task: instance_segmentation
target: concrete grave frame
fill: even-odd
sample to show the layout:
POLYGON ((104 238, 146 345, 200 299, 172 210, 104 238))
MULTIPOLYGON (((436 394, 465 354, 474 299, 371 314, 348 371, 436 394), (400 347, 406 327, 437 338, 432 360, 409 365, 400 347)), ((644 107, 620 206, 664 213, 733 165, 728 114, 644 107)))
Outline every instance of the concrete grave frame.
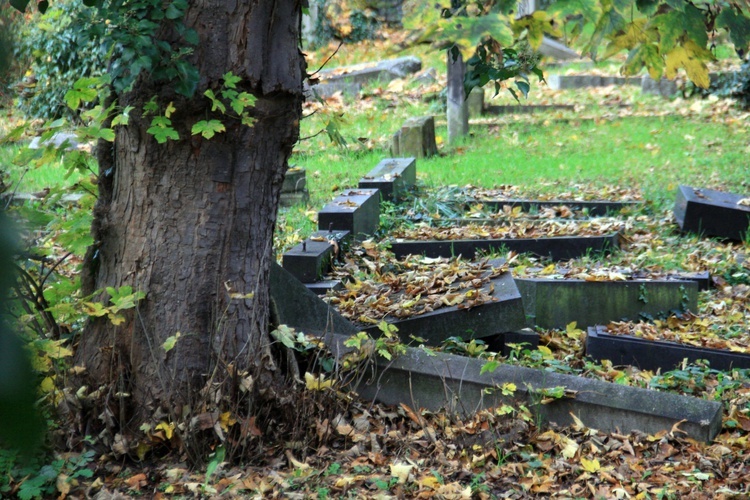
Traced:
POLYGON ((380 208, 380 192, 376 189, 350 189, 344 191, 318 213, 318 225, 320 230, 345 230, 350 231, 354 239, 362 239, 374 233, 379 226, 380 208))
POLYGON ((463 240, 403 240, 397 239, 390 241, 390 247, 397 258, 402 258, 408 255, 423 255, 427 257, 450 257, 460 255, 467 259, 473 259, 479 251, 514 251, 518 253, 530 253, 542 257, 548 257, 555 261, 572 259, 595 253, 607 253, 619 247, 619 233, 613 233, 601 236, 568 236, 541 238, 514 238, 463 240))

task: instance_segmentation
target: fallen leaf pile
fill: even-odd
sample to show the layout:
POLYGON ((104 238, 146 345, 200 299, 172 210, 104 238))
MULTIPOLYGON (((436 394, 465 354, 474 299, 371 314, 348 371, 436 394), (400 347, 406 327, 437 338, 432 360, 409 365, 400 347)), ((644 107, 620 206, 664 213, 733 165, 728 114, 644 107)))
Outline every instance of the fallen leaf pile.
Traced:
POLYGON ((396 229, 390 235, 397 240, 417 240, 422 241, 437 240, 441 241, 451 240, 495 239, 511 238, 515 239, 530 238, 541 238, 567 236, 600 236, 622 231, 627 228, 627 222, 619 219, 607 218, 598 218, 578 222, 544 221, 540 222, 520 221, 514 221, 502 226, 469 224, 460 226, 436 228, 426 224, 419 224, 414 226, 396 229))
POLYGON ((543 267, 520 265, 514 265, 509 261, 514 277, 527 278, 540 278, 554 280, 568 279, 569 280, 602 281, 657 280, 680 280, 689 279, 689 274, 672 271, 667 271, 661 268, 641 269, 623 266, 609 266, 599 262, 591 266, 575 266, 568 263, 561 264, 553 263, 543 267))

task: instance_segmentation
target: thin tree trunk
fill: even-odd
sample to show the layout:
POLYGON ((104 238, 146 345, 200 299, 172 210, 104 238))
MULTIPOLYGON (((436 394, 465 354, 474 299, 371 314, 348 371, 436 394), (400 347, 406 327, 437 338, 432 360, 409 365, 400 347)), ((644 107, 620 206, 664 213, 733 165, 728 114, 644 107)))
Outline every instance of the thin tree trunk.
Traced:
POLYGON ((209 408, 207 384, 216 382, 214 398, 232 399, 225 378, 248 372, 254 382, 252 397, 281 395, 284 378, 273 359, 269 339, 269 266, 273 257, 272 242, 280 189, 288 160, 299 133, 304 60, 298 49, 299 0, 248 0, 233 2, 217 0, 192 0, 185 23, 200 34, 201 43, 192 57, 202 76, 194 98, 187 100, 142 79, 131 93, 119 98, 119 105, 133 105, 138 109, 156 94, 162 104, 173 100, 177 109, 171 118, 181 138, 161 146, 147 131, 151 119, 134 112, 128 127, 119 130, 111 153, 101 150, 100 196, 93 227, 95 243, 86 260, 85 279, 94 290, 129 285, 148 294, 118 327, 103 317, 90 322, 76 351, 76 364, 87 368, 78 383, 103 389, 87 424, 103 420, 114 434, 132 435, 146 422, 156 423, 163 414, 170 420, 193 416, 209 408), (220 89, 223 74, 230 71, 242 78, 241 87, 258 98, 252 114, 257 120, 252 128, 209 112, 211 106, 203 94, 206 88, 220 89), (189 135, 192 124, 207 117, 221 120, 228 130, 208 140, 189 135), (167 352, 162 346, 167 338, 180 333, 176 346, 167 352), (245 299, 232 298, 239 294, 252 294, 245 299))

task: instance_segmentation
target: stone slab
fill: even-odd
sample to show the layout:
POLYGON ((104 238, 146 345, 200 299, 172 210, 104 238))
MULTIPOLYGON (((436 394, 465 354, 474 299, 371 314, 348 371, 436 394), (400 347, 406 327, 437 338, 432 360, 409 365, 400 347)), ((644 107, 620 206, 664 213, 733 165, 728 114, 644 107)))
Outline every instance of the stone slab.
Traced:
POLYGON ((708 360, 712 369, 730 371, 735 368, 740 369, 750 368, 750 354, 733 352, 728 350, 702 348, 665 341, 652 341, 632 336, 608 334, 605 326, 599 326, 589 327, 586 340, 586 355, 597 360, 607 359, 612 361, 614 365, 631 365, 647 370, 660 370, 664 372, 676 369, 682 364, 685 359, 692 363, 698 360, 708 360))
POLYGON ((290 207, 302 204, 308 203, 310 199, 309 191, 307 189, 303 189, 302 191, 283 193, 280 194, 279 203, 281 207, 290 207))
POLYGON ((364 84, 375 81, 387 82, 396 78, 403 78, 410 74, 419 72, 422 68, 422 64, 419 58, 412 56, 404 57, 380 61, 373 63, 365 63, 352 66, 320 71, 318 75, 322 83, 329 83, 333 81, 339 81, 358 84, 364 84))
POLYGON ((408 192, 416 184, 416 158, 391 158, 380 161, 377 166, 359 181, 359 188, 372 189, 378 189, 384 200, 391 201, 398 201, 404 198, 408 192))
MULTIPOLYGON (((430 345, 438 345, 450 337, 458 336, 464 339, 491 337, 504 332, 519 330, 527 327, 520 294, 510 273, 504 273, 482 289, 488 293, 493 286, 492 296, 499 299, 495 302, 488 302, 472 308, 461 309, 457 306, 443 307, 434 311, 404 319, 385 319, 397 327, 399 336, 406 342, 410 341, 410 335, 421 337, 430 345)), ((380 332, 377 326, 362 329, 375 336, 380 332)))
POLYGON ((624 77, 612 76, 590 75, 564 75, 554 74, 546 77, 547 84, 553 90, 576 89, 583 88, 600 87, 614 85, 620 86, 623 85, 642 85, 642 77, 624 77))
POLYGON ((318 214, 318 225, 320 230, 345 230, 350 231, 355 239, 360 239, 373 234, 379 226, 380 206, 380 192, 376 189, 351 189, 343 192, 321 210, 318 214))
POLYGON ((580 55, 575 51, 564 44, 558 41, 545 36, 544 36, 541 44, 539 48, 540 53, 545 56, 560 60, 571 60, 580 58, 580 55))
POLYGON ((397 258, 402 258, 408 255, 424 255, 431 258, 440 257, 450 257, 460 255, 467 259, 473 259, 479 251, 489 252, 493 251, 500 252, 513 251, 519 253, 531 253, 541 257, 546 257, 556 261, 574 259, 588 254, 605 253, 617 248, 619 244, 619 233, 613 233, 608 235, 579 237, 571 236, 542 238, 465 240, 434 240, 422 241, 394 240, 390 242, 391 249, 397 258))
MULTIPOLYGON (((515 400, 526 404, 544 423, 551 422, 563 426, 574 424, 573 414, 587 427, 606 432, 628 433, 638 431, 653 434, 663 431, 671 431, 675 424, 691 438, 707 442, 711 442, 721 429, 722 415, 722 403, 696 398, 632 387, 591 379, 542 370, 501 364, 496 370, 482 373, 483 360, 442 353, 430 353, 418 348, 408 348, 406 354, 391 361, 375 357, 375 374, 358 381, 353 389, 362 397, 392 405, 405 404, 417 410, 423 408, 433 411, 444 409, 463 416, 470 415, 479 409, 495 407, 515 400), (539 404, 539 391, 562 386, 575 393, 575 397, 555 400, 548 404, 539 404), (512 398, 504 397, 495 389, 506 383, 513 383, 518 388, 512 398)), ((349 350, 343 344, 347 337, 330 334, 326 341, 334 354, 340 356, 349 350)))
POLYGON ((332 307, 275 262, 272 262, 270 272, 271 285, 270 289, 272 306, 272 321, 281 324, 285 324, 296 329, 307 332, 325 333, 335 333, 345 335, 355 335, 360 329, 344 318, 332 307))
POLYGON ((523 298, 524 310, 531 324, 545 329, 562 328, 575 321, 579 329, 620 320, 635 320, 667 314, 671 311, 687 309, 697 313, 698 282, 692 281, 666 280, 592 281, 570 279, 517 278, 516 283, 523 298))
POLYGON ((678 225, 684 231, 734 240, 744 241, 747 236, 750 225, 750 206, 737 204, 739 201, 750 196, 746 196, 709 189, 699 189, 682 185, 678 187, 674 209, 674 215, 678 225))
POLYGON ((669 98, 677 94, 679 90, 677 83, 673 80, 662 78, 659 80, 654 80, 647 74, 642 77, 641 88, 643 93, 659 95, 665 98, 669 98))
POLYGON ((503 209, 504 206, 517 207, 521 207, 522 211, 527 212, 551 207, 566 206, 573 210, 586 210, 590 216, 604 216, 610 214, 619 212, 624 209, 633 209, 641 206, 642 202, 632 201, 618 201, 596 200, 585 201, 581 200, 537 200, 515 199, 480 199, 475 202, 480 203, 489 209, 498 211, 503 209))

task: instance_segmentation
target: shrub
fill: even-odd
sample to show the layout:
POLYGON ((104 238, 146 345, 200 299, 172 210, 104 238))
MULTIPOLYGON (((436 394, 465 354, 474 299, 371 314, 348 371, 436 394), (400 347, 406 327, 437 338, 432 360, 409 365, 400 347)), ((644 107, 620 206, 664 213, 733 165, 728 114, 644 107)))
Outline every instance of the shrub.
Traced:
POLYGON ((84 77, 97 76, 103 73, 105 66, 105 50, 100 43, 89 36, 88 29, 92 24, 95 14, 93 10, 84 6, 81 0, 59 0, 52 3, 44 15, 34 14, 23 24, 16 53, 17 59, 21 61, 27 61, 28 66, 23 68, 26 74, 21 86, 23 90, 19 96, 19 109, 31 117, 49 119, 63 117, 74 118, 65 104, 63 97, 77 79, 84 77))
POLYGON ((18 78, 18 67, 13 56, 17 42, 15 35, 19 25, 20 14, 12 9, 4 9, 0 11, 0 108, 9 95, 9 87, 12 82, 18 78))

